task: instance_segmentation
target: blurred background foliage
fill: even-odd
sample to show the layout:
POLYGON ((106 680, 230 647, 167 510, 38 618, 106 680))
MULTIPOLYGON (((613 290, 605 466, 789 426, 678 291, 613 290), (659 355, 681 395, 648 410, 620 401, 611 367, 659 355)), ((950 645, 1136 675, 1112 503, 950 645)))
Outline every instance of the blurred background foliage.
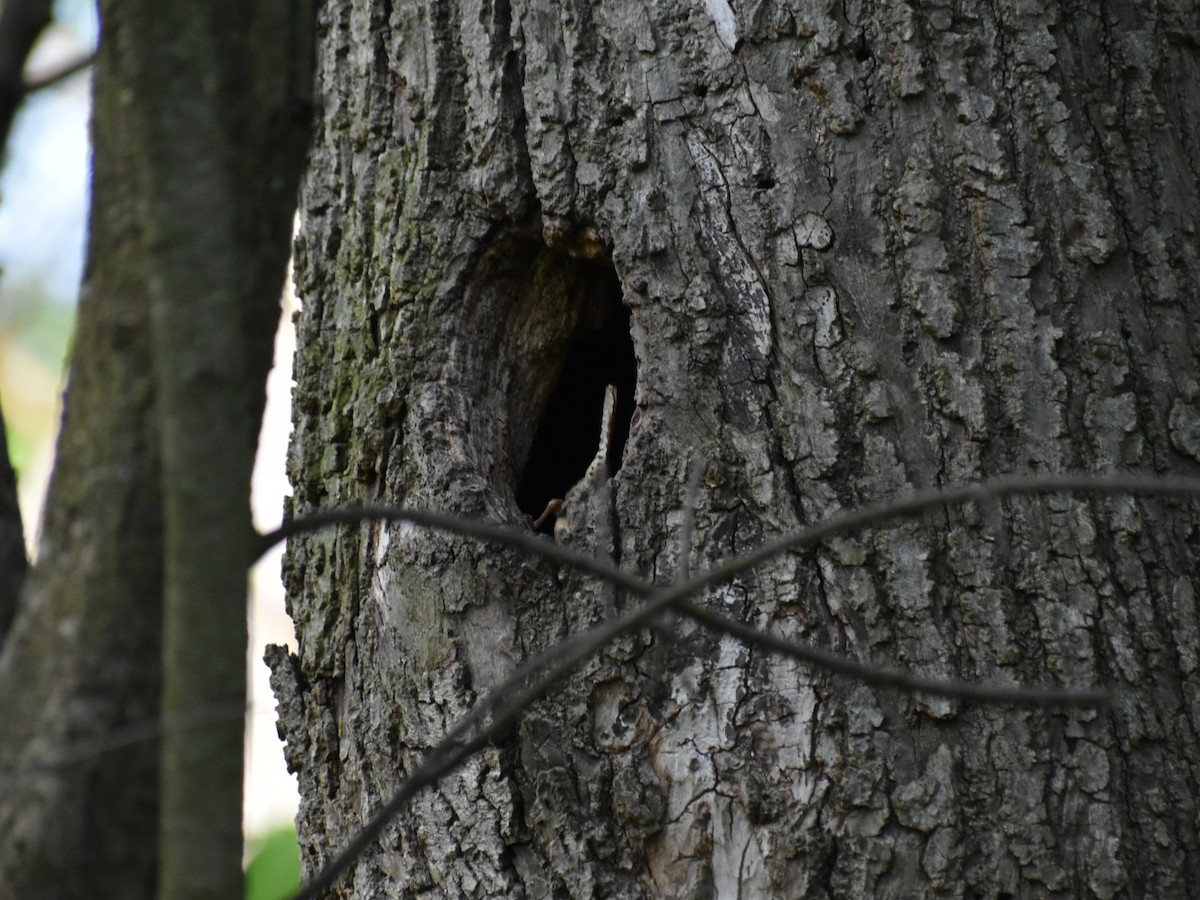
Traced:
POLYGON ((297 838, 294 826, 286 825, 262 834, 250 840, 250 860, 246 868, 246 900, 282 900, 294 894, 300 888, 300 864, 297 838))
MULTIPOLYGON (((87 70, 30 94, 19 111, 5 153, 0 182, 0 403, 3 407, 10 454, 20 480, 21 503, 28 535, 36 532, 36 515, 50 467, 61 389, 83 261, 89 171, 87 125, 90 87, 87 70)), ((90 0, 56 0, 53 21, 35 47, 26 67, 27 80, 34 82, 92 53, 97 37, 96 13, 90 0)))

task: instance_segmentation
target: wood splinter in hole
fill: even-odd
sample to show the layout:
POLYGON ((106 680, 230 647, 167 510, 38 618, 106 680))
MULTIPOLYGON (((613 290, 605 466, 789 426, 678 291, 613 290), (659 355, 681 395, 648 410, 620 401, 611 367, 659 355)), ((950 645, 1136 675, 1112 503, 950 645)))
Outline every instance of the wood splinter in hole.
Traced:
POLYGON ((527 524, 534 530, 539 530, 551 516, 556 517, 554 528, 555 539, 560 541, 564 532, 571 527, 570 508, 583 498, 606 477, 608 452, 614 430, 614 415, 617 393, 615 385, 610 384, 606 388, 602 412, 599 442, 597 451, 581 479, 567 491, 564 497, 551 499, 537 520, 526 515, 527 524))

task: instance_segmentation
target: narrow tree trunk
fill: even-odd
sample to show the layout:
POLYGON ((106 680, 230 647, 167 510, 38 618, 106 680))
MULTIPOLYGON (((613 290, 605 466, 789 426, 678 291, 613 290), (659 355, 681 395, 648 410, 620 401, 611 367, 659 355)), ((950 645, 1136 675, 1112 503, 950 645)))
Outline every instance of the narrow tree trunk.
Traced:
POLYGON ((96 56, 93 123, 108 122, 112 127, 93 128, 92 211, 85 281, 80 293, 68 386, 53 475, 46 500, 37 566, 32 570, 0 661, 0 769, 5 775, 0 804, 0 897, 154 897, 156 874, 158 744, 153 740, 159 712, 162 564, 160 470, 145 261, 138 251, 137 155, 131 145, 128 106, 120 102, 121 66, 116 42, 103 41, 96 56))
MULTIPOLYGON (((303 203, 296 277, 302 298, 292 471, 297 511, 379 499, 519 524, 581 475, 594 450, 603 385, 618 384, 627 434, 614 477, 582 503, 566 538, 660 584, 674 577, 688 461, 706 461, 692 554, 705 567, 847 507, 1007 472, 1196 473, 1200 454, 1200 315, 1194 217, 1200 161, 1194 21, 1156 4, 951 6, 551 3, 390 5, 326 2, 319 78, 325 107, 303 203)), ((344 882, 350 895, 714 896, 1184 895, 1200 876, 1196 799, 1196 510, 1180 502, 1052 496, 956 510, 835 541, 769 565, 709 594, 707 604, 760 627, 868 662, 934 676, 1037 685, 1111 685, 1119 698, 1113 711, 1021 712, 871 690, 684 625, 622 640, 525 716, 516 733, 419 797, 344 882)), ((627 599, 538 560, 406 526, 370 525, 293 541, 285 568, 300 650, 273 658, 291 764, 301 775, 301 841, 309 874, 338 850, 442 733, 523 658, 629 604, 627 599)))
POLYGON ((170 723, 205 721, 203 728, 166 728, 162 737, 158 896, 164 900, 218 900, 242 895, 242 798, 246 680, 246 580, 254 546, 250 507, 250 484, 276 330, 298 177, 304 156, 310 23, 306 3, 196 1, 163 8, 158 3, 125 3, 110 8, 106 21, 123 29, 130 63, 126 88, 137 99, 133 120, 143 204, 163 464, 164 580, 162 716, 170 723))
POLYGON ((22 520, 17 494, 17 479, 10 461, 2 409, 0 412, 0 650, 2 648, 17 607, 17 600, 28 566, 22 520))
POLYGON ((308 134, 312 23, 307 4, 192 4, 191 14, 138 2, 101 3, 102 36, 95 66, 93 182, 89 248, 56 463, 47 502, 38 564, 29 576, 0 660, 0 897, 240 897, 246 567, 253 538, 249 522, 249 480, 292 228, 295 194, 308 134), (171 602, 164 648, 163 596, 171 602))

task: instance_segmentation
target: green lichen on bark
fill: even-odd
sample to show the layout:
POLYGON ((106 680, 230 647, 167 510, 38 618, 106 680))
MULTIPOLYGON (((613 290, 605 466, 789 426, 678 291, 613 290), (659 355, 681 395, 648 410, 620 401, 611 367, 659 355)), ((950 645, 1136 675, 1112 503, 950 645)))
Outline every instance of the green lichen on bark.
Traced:
MULTIPOLYGON (((695 559, 712 563, 848 506, 1009 471, 1192 471, 1176 383, 1193 381, 1197 261, 1185 218, 1197 190, 1173 173, 1196 169, 1190 57, 1148 4, 1092 15, 1032 2, 985 10, 888 2, 868 7, 703 5, 680 17, 674 4, 408 8, 392 13, 373 71, 341 64, 362 6, 326 5, 325 83, 344 119, 374 115, 364 153, 331 111, 320 139, 304 214, 301 290, 314 306, 301 322, 310 360, 301 391, 351 398, 300 417, 293 472, 316 498, 356 499, 373 490, 392 500, 519 522, 510 481, 534 401, 508 393, 549 336, 508 300, 493 254, 509 240, 591 233, 609 252, 630 316, 638 369, 636 418, 611 492, 620 564, 661 582, 673 574, 688 460, 709 460, 697 513, 695 559), (382 486, 307 465, 328 435, 380 420, 364 403, 388 377, 400 386, 402 419, 384 423, 391 460, 382 486), (398 146, 423 150, 402 186, 380 185, 370 162, 398 146), (339 282, 339 241, 375 249, 355 278, 339 282), (368 302, 395 316, 391 339, 367 350, 368 302), (386 189, 395 220, 365 216, 386 189), (511 335, 496 345, 477 334, 484 321, 511 335), (1165 121, 1179 129, 1165 144, 1147 137, 1165 121)), ((432 859, 425 846, 445 846, 451 787, 442 788, 403 825, 398 854, 419 877, 362 863, 353 878, 365 895, 405 882, 452 892, 623 893, 902 896, 938 891, 1120 894, 1132 881, 1178 894, 1197 848, 1190 800, 1155 851, 1139 837, 1170 816, 1160 799, 1185 797, 1194 759, 1172 766, 1167 747, 1193 747, 1187 654, 1174 626, 1192 621, 1195 513, 1167 502, 1028 498, 880 529, 768 565, 705 598, 723 612, 861 659, 939 676, 1127 687, 1126 705, 1112 715, 1019 713, 863 690, 682 626, 669 643, 643 634, 585 669, 503 746, 497 771, 519 805, 480 799, 464 866, 432 859), (1156 785, 1154 798, 1127 789, 1143 778, 1156 785), (621 772, 654 800, 639 806, 621 772), (476 862, 512 859, 480 877, 476 862), (1169 614, 1168 595, 1191 605, 1169 614)), ((357 697, 430 698, 448 718, 516 662, 613 603, 605 592, 512 556, 395 528, 383 556, 378 529, 342 540, 335 568, 300 544, 291 552, 292 590, 358 592, 360 573, 387 567, 406 587, 386 602, 366 588, 337 648, 300 639, 304 672, 373 648, 328 683, 357 697), (436 684, 405 661, 374 608, 422 603, 452 569, 445 624, 456 650, 436 684), (458 623, 483 609, 498 609, 495 647, 458 623)), ((372 756, 381 734, 361 718, 344 740, 350 764, 374 785, 400 776, 437 729, 403 728, 403 752, 372 756)), ((348 834, 350 801, 318 795, 323 762, 313 759, 303 820, 325 841, 308 849, 311 868, 348 834)), ((530 296, 549 295, 547 281, 530 279, 530 296)))

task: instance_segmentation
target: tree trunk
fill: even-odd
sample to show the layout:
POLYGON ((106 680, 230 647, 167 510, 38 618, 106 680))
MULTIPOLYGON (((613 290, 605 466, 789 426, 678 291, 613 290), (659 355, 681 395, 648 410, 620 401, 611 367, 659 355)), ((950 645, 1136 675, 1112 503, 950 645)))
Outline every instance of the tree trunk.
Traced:
MULTIPOLYGON (((622 395, 613 477, 578 504, 565 539, 661 585, 675 576, 688 461, 706 461, 691 554, 704 567, 844 508, 1008 472, 1194 473, 1200 460, 1200 315, 1194 218, 1200 155, 1195 14, 1145 2, 1091 7, 870 4, 391 4, 329 1, 323 7, 318 89, 325 103, 303 199, 295 276, 302 296, 291 473, 296 513, 358 501, 389 502, 520 524, 579 478, 595 450, 603 385, 614 382, 622 395)), ((1110 712, 1007 710, 866 688, 683 625, 621 640, 524 717, 516 732, 416 799, 343 881, 348 896, 922 896, 1183 896, 1200 875, 1197 823, 1197 512, 1184 502, 1053 495, 964 508, 843 538, 769 564, 703 598, 726 615, 867 662, 933 676, 1036 685, 1111 685, 1118 699, 1110 712)), ((369 525, 293 540, 285 566, 299 655, 273 657, 290 765, 300 773, 303 864, 310 875, 341 848, 444 732, 522 659, 628 605, 628 598, 537 559, 408 526, 369 525)))
POLYGON ((242 723, 245 707, 245 571, 253 539, 249 513, 249 483, 309 126, 312 7, 293 3, 193 3, 190 13, 144 2, 101 2, 102 39, 95 59, 92 198, 88 253, 53 479, 48 493, 38 563, 27 578, 0 661, 0 898, 232 897, 242 895, 242 723))
POLYGON ((145 258, 135 249, 138 238, 137 154, 131 144, 129 107, 120 100, 122 66, 115 41, 101 41, 96 60, 93 122, 110 126, 93 128, 92 212, 89 230, 89 260, 76 317, 74 345, 53 476, 46 500, 37 565, 32 569, 0 661, 0 766, 10 779, 0 798, 0 897, 153 897, 155 892, 158 770, 155 734, 161 687, 162 518, 159 451, 145 258))
POLYGON ((16 611, 18 595, 28 567, 21 513, 18 502, 16 474, 10 462, 2 410, 0 410, 0 652, 16 611))

